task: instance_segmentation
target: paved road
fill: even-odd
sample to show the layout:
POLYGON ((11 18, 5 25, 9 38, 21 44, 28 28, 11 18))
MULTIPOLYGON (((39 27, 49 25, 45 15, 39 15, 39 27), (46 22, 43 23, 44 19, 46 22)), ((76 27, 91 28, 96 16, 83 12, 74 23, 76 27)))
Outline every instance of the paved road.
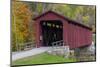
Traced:
POLYGON ((50 49, 50 47, 41 47, 39 48, 35 48, 31 50, 19 52, 13 52, 12 55, 12 61, 20 59, 26 57, 38 54, 42 53, 50 49))

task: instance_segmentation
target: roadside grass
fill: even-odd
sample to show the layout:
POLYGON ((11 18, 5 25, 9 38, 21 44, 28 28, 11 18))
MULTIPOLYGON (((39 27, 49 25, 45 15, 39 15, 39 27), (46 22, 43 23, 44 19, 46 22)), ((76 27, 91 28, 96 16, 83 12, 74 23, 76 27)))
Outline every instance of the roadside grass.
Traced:
POLYGON ((76 62, 76 59, 70 58, 65 58, 60 56, 52 55, 45 53, 41 53, 43 54, 40 54, 28 57, 17 60, 16 61, 12 61, 12 65, 23 65, 36 64, 42 64, 53 63, 57 63, 70 62, 76 62))

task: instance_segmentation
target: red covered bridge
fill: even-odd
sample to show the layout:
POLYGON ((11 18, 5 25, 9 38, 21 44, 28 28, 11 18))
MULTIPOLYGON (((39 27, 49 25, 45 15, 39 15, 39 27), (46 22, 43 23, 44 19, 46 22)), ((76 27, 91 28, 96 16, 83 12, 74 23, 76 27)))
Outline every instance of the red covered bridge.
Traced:
POLYGON ((92 29, 82 24, 75 21, 69 19, 63 16, 58 14, 58 13, 51 11, 47 11, 49 12, 46 12, 39 16, 34 18, 36 29, 36 47, 45 46, 52 46, 51 43, 53 42, 62 40, 69 45, 70 49, 83 47, 91 45, 92 41, 92 33, 91 31, 92 29))

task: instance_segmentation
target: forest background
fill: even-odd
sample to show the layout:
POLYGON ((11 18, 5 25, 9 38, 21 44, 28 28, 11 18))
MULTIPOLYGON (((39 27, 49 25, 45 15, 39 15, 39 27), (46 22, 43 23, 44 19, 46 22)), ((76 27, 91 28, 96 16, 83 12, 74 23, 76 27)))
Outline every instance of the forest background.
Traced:
POLYGON ((23 49, 19 47, 24 47, 25 45, 25 43, 33 42, 31 43, 35 44, 35 37, 36 39, 35 34, 36 36, 35 29, 36 31, 35 27, 34 23, 35 23, 32 19, 37 16, 47 11, 51 10, 60 14, 71 19, 83 24, 92 28, 92 32, 95 33, 96 28, 95 26, 96 22, 95 15, 96 17, 95 10, 96 12, 96 7, 92 5, 80 5, 64 4, 50 3, 34 2, 29 2, 14 0, 12 0, 11 12, 12 14, 10 15, 12 15, 11 19, 12 17, 11 28, 12 26, 11 33, 12 33, 11 37, 11 41, 12 51, 24 50, 23 49))

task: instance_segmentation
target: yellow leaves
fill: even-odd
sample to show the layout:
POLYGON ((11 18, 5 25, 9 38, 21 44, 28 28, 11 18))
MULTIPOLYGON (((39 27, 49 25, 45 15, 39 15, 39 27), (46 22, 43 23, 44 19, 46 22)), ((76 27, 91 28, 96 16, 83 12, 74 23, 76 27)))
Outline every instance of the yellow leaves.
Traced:
POLYGON ((20 1, 16 2, 12 2, 12 6, 13 4, 12 8, 15 10, 13 10, 15 15, 18 15, 16 16, 24 14, 25 15, 31 15, 31 11, 29 9, 28 5, 26 3, 22 2, 18 2, 20 1))
POLYGON ((29 23, 32 19, 32 13, 30 9, 29 8, 28 4, 24 3, 26 2, 17 1, 13 1, 12 4, 12 19, 13 17, 12 21, 12 25, 13 29, 12 27, 13 33, 17 33, 15 34, 16 38, 17 36, 18 42, 19 43, 25 42, 28 38, 29 34, 29 23))
POLYGON ((83 16, 82 18, 84 23, 87 24, 89 21, 89 16, 83 16))

